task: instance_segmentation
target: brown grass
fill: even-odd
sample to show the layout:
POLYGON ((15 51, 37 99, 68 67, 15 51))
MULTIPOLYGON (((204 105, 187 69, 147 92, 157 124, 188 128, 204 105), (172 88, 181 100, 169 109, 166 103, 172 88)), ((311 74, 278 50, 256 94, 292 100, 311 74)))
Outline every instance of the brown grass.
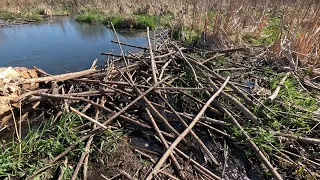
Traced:
POLYGON ((200 32, 204 32, 205 38, 213 47, 218 48, 238 46, 242 39, 243 34, 250 32, 256 39, 263 35, 264 29, 270 25, 271 14, 279 14, 283 17, 278 27, 280 31, 275 31, 276 35, 278 39, 274 40, 274 49, 278 50, 277 54, 287 58, 295 64, 303 65, 307 64, 318 68, 320 61, 319 44, 318 42, 320 33, 318 28, 320 15, 319 10, 319 4, 317 0, 307 0, 303 1, 293 0, 266 0, 262 1, 256 0, 239 0, 235 1, 227 0, 155 0, 151 1, 145 0, 124 0, 120 1, 116 0, 0 0, 0 11, 4 10, 16 13, 30 9, 44 9, 48 11, 52 11, 58 8, 68 7, 76 11, 82 11, 85 9, 96 9, 104 12, 107 14, 129 14, 136 13, 159 14, 171 13, 175 15, 175 20, 174 24, 178 24, 182 26, 189 27, 200 32))

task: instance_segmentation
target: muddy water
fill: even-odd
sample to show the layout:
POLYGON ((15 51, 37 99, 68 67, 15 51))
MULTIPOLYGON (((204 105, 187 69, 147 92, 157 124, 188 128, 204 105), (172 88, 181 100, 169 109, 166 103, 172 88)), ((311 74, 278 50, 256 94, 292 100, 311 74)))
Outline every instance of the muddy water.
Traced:
MULTIPOLYGON (((90 67, 94 59, 98 58, 100 64, 104 64, 105 58, 99 53, 104 52, 111 52, 120 53, 117 44, 111 43, 110 40, 115 40, 115 36, 112 30, 101 24, 95 24, 79 23, 73 20, 75 18, 66 17, 64 18, 58 18, 38 23, 33 23, 24 25, 8 26, 0 27, 0 67, 15 66, 21 66, 31 68, 34 66, 41 68, 49 73, 56 74, 71 71, 82 70, 90 67)), ((147 43, 145 31, 118 30, 120 40, 132 44, 143 46, 147 43)), ((137 49, 123 47, 125 51, 137 51, 137 49)))

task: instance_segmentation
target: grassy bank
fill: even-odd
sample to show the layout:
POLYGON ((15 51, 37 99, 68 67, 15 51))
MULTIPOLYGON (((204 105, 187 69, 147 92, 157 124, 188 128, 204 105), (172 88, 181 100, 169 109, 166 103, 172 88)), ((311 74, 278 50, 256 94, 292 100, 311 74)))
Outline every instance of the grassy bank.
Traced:
POLYGON ((99 22, 108 25, 112 22, 115 28, 126 28, 141 29, 145 29, 148 27, 153 29, 154 28, 158 25, 166 25, 171 19, 171 17, 167 15, 168 16, 159 16, 144 14, 136 14, 129 16, 128 14, 127 16, 123 15, 110 16, 106 15, 102 12, 98 11, 86 11, 86 12, 80 14, 80 15, 76 16, 76 20, 80 22, 84 22, 89 23, 99 22))
POLYGON ((40 8, 25 9, 17 11, 13 11, 9 9, 0 9, 0 17, 2 20, 9 21, 23 21, 21 20, 30 21, 40 21, 45 19, 49 17, 58 16, 66 16, 72 14, 72 9, 67 7, 61 8, 49 9, 38 7, 40 8))

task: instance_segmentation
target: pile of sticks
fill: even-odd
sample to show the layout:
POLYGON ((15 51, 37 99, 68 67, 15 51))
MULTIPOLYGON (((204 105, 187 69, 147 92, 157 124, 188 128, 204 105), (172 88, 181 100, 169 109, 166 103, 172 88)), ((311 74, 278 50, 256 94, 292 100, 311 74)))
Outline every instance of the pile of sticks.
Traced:
MULTIPOLYGON (((141 47, 120 42, 117 36, 117 42, 122 54, 101 53, 109 58, 104 68, 96 69, 96 60, 90 69, 78 72, 59 75, 51 75, 35 67, 41 78, 23 80, 19 83, 41 83, 43 88, 33 91, 27 92, 13 101, 28 105, 32 104, 32 109, 36 109, 44 101, 49 102, 55 110, 56 119, 66 110, 77 114, 95 125, 93 129, 58 156, 48 162, 53 163, 57 162, 81 142, 88 141, 87 145, 91 143, 93 135, 121 126, 141 131, 153 132, 153 136, 162 144, 165 151, 154 164, 145 179, 152 179, 158 176, 164 163, 170 161, 176 173, 168 176, 175 180, 177 175, 181 179, 187 179, 184 166, 189 165, 193 171, 197 171, 207 179, 222 179, 220 169, 224 162, 219 162, 212 151, 206 145, 201 136, 194 130, 209 131, 232 142, 237 140, 222 127, 238 128, 248 145, 262 163, 271 173, 275 179, 282 179, 267 154, 257 146, 238 120, 240 118, 246 119, 256 126, 263 126, 263 121, 253 113, 254 107, 259 105, 249 94, 242 89, 228 77, 224 77, 204 64, 214 59, 214 57, 208 59, 196 58, 186 53, 189 49, 180 46, 169 38, 168 30, 162 31, 151 39, 148 29, 148 47, 141 47), (198 148, 208 160, 210 165, 210 171, 207 165, 201 164, 188 155, 178 147, 183 145, 189 152, 198 148), (86 112, 92 106, 107 114, 108 118, 102 121, 86 112), (143 50, 137 54, 122 52, 122 46, 130 46, 143 50), (227 109, 225 103, 232 104, 233 109, 227 109), (241 117, 235 115, 234 111, 240 112, 241 117)), ((286 138, 312 143, 319 144, 319 139, 297 137, 287 134, 286 138)), ((246 50, 242 48, 226 51, 233 52, 246 50)), ((28 112, 22 116, 22 120, 28 116, 28 112)), ((276 98, 274 93, 269 100, 276 98)), ((81 168, 77 166, 76 173, 81 168)), ((84 159, 80 163, 80 167, 84 159)))

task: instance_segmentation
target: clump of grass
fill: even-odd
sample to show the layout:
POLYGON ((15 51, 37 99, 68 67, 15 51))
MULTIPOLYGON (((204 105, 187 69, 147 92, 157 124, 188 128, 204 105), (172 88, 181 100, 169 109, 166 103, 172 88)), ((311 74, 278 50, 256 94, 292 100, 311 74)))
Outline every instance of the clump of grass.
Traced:
POLYGON ((85 11, 84 13, 77 16, 75 17, 76 21, 89 23, 102 21, 104 17, 104 14, 102 12, 96 11, 85 11))
MULTIPOLYGON (((298 81, 293 76, 289 76, 284 83, 275 101, 269 103, 265 100, 261 100, 264 106, 259 105, 254 108, 254 114, 258 117, 263 118, 263 126, 257 126, 248 120, 244 120, 243 127, 250 135, 255 144, 262 150, 268 153, 275 152, 285 147, 284 142, 280 142, 276 134, 280 132, 287 132, 289 131, 299 136, 305 136, 309 133, 311 128, 315 126, 315 121, 313 120, 313 112, 319 109, 319 104, 315 98, 313 93, 305 91, 300 85, 298 81), (266 118, 266 113, 270 118, 266 118)), ((280 81, 283 77, 283 75, 275 75, 271 69, 265 68, 264 76, 270 76, 270 82, 263 85, 268 89, 274 91, 280 81)), ((236 128, 232 128, 232 134, 238 138, 243 139, 241 131, 236 128)))
MULTIPOLYGON (((64 114, 59 123, 54 125, 51 119, 44 123, 37 129, 30 129, 30 130, 26 137, 21 140, 21 143, 13 139, 12 141, 5 141, 4 139, 0 148, 0 160, 1 164, 0 169, 0 177, 24 177, 31 174, 42 167, 44 167, 46 164, 44 160, 53 158, 62 152, 73 142, 79 139, 78 133, 73 130, 73 127, 81 123, 81 119, 73 114, 64 114), (20 144, 22 148, 20 153, 19 148, 20 144)), ((80 147, 84 147, 81 144, 80 147)), ((40 178, 45 178, 41 176, 40 178)))
POLYGON ((84 13, 77 16, 76 17, 76 21, 89 23, 96 22, 102 22, 103 24, 110 25, 111 22, 113 24, 115 28, 122 28, 141 29, 145 29, 148 27, 152 29, 154 29, 158 23, 159 22, 155 16, 151 15, 144 14, 128 16, 108 16, 103 13, 99 11, 85 11, 84 13))
POLYGON ((15 18, 14 14, 13 13, 5 12, 0 12, 0 18, 2 18, 4 20, 14 20, 15 18))
POLYGON ((29 13, 24 16, 25 19, 28 19, 36 21, 41 21, 43 18, 44 17, 40 14, 36 12, 32 12, 34 13, 29 13))
MULTIPOLYGON (((26 136, 20 142, 14 139, 10 140, 2 140, 0 147, 0 178, 21 178, 26 177, 43 167, 49 165, 46 160, 54 158, 61 153, 73 143, 80 139, 82 135, 74 128, 83 124, 82 119, 77 115, 70 113, 64 113, 58 122, 53 122, 51 118, 45 122, 37 129, 31 129, 26 136), (22 147, 20 152, 20 146, 22 147)), ((107 149, 109 153, 117 151, 117 142, 122 139, 123 135, 122 131, 107 131, 103 134, 99 135, 95 140, 99 147, 99 152, 103 152, 107 149)), ((69 166, 67 167, 64 179, 70 179, 73 171, 72 168, 77 162, 84 148, 84 143, 80 143, 73 151, 68 154, 69 166)), ((55 173, 59 171, 62 167, 58 164, 51 164, 51 170, 40 173, 35 179, 44 179, 53 178, 55 173)))
POLYGON ((114 17, 106 17, 105 19, 104 17, 103 23, 107 25, 110 25, 111 22, 113 24, 115 28, 135 28, 137 23, 136 24, 136 20, 134 18, 130 18, 114 17))
POLYGON ((148 27, 152 29, 156 27, 156 20, 154 16, 148 15, 135 15, 132 17, 121 17, 117 16, 107 17, 104 18, 103 21, 104 24, 109 24, 111 21, 115 28, 122 28, 141 29, 145 29, 148 27))
POLYGON ((265 24, 263 23, 259 23, 262 25, 258 26, 258 29, 261 28, 261 30, 257 30, 257 31, 253 33, 251 32, 246 32, 243 37, 243 39, 246 43, 250 44, 259 45, 270 45, 276 42, 277 39, 278 41, 280 34, 280 29, 281 21, 282 17, 280 13, 272 13, 265 17, 267 22, 265 24))
POLYGON ((156 27, 156 21, 154 16, 148 15, 137 15, 135 16, 136 24, 136 28, 139 29, 146 29, 148 27, 152 29, 156 27))
MULTIPOLYGON (((284 128, 288 128, 293 130, 296 134, 308 132, 311 128, 313 122, 305 118, 312 118, 312 113, 318 109, 319 105, 316 100, 312 95, 312 93, 304 91, 300 86, 299 82, 293 77, 289 77, 284 83, 284 85, 281 90, 278 96, 278 101, 282 102, 284 103, 274 103, 270 105, 269 104, 269 108, 277 114, 275 115, 271 113, 269 115, 275 120, 270 122, 270 126, 278 129, 279 130, 284 128)), ((270 86, 271 89, 275 89, 280 77, 273 77, 270 86)))

